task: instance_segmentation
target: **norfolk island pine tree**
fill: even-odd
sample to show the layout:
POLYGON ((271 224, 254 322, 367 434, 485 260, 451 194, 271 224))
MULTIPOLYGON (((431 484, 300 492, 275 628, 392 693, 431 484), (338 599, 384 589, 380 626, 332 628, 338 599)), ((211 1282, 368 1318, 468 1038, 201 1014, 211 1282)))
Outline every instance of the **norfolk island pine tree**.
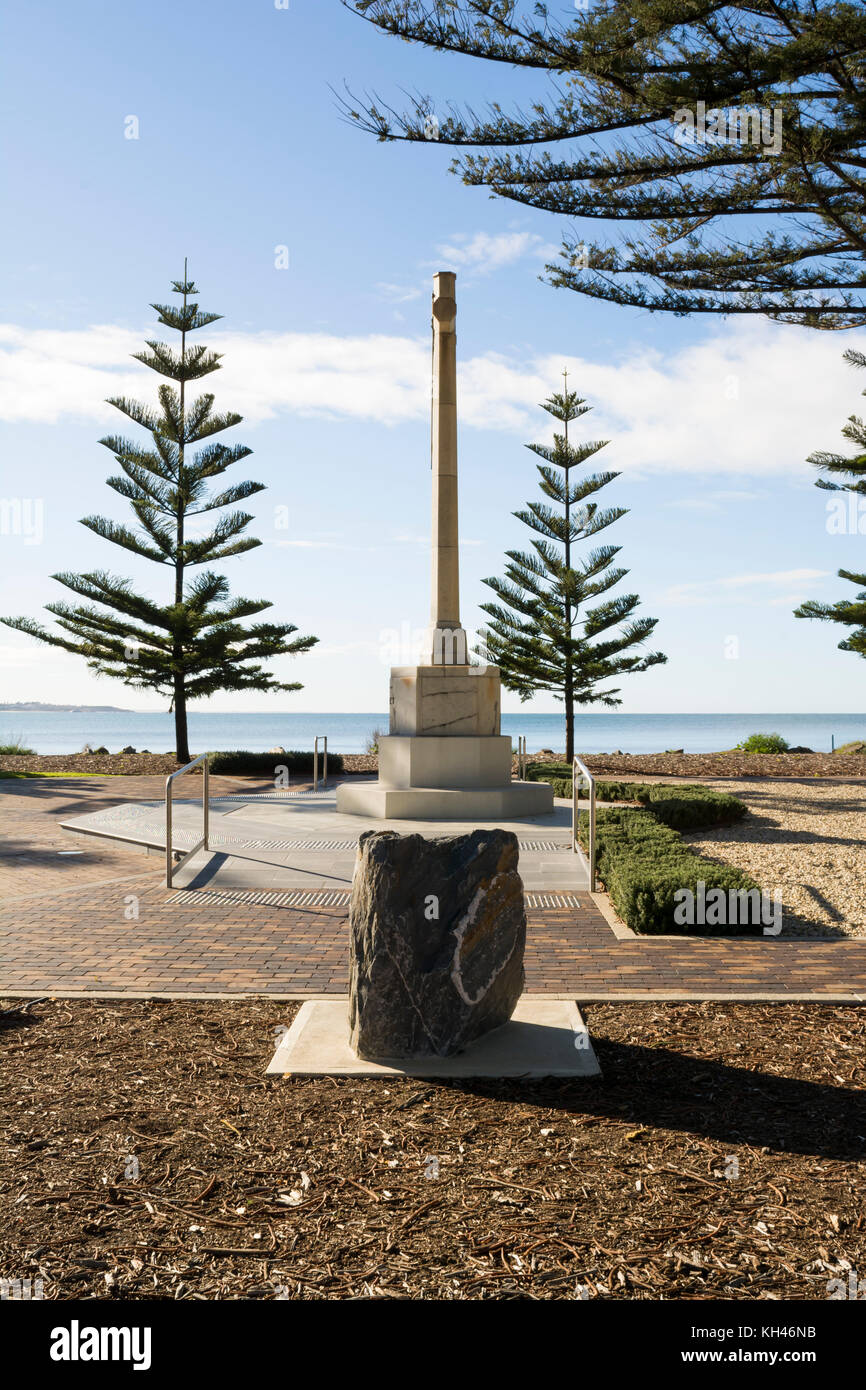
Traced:
MULTIPOLYGON (((827 491, 853 494, 857 500, 866 497, 866 426, 860 417, 851 415, 842 430, 843 436, 857 447, 858 453, 849 456, 821 451, 810 454, 808 461, 831 477, 816 479, 816 486, 827 491), (848 481, 834 481, 843 478, 848 481)), ((833 622, 853 630, 837 644, 840 650, 854 652, 866 658, 866 574, 840 569, 837 576, 858 586, 859 591, 854 598, 842 598, 831 604, 808 600, 793 611, 797 618, 815 619, 833 622)), ((851 348, 843 356, 854 367, 866 368, 866 355, 851 348)), ((855 510, 854 523, 859 533, 859 510, 855 510)), ((847 531, 849 517, 844 517, 841 528, 847 531)))
POLYGON ((107 478, 108 485, 129 501, 139 526, 131 528, 94 514, 83 518, 81 523, 107 541, 171 570, 171 598, 163 605, 136 592, 131 581, 98 569, 80 574, 65 572, 52 576, 88 602, 47 604, 61 631, 48 630, 28 617, 0 618, 8 626, 85 657, 89 668, 138 689, 155 690, 170 697, 175 720, 176 756, 181 764, 189 761, 187 703, 221 691, 301 689, 301 684, 278 682, 258 663, 263 659, 306 652, 319 640, 313 636, 297 636, 294 624, 242 623, 272 606, 269 600, 230 598, 228 580, 209 568, 188 579, 186 571, 250 551, 262 542, 243 534, 253 515, 240 509, 222 514, 204 538, 189 536, 188 519, 232 506, 265 489, 263 484, 247 480, 214 493, 206 485, 253 451, 244 445, 209 442, 191 455, 191 448, 242 422, 238 413, 214 414, 211 392, 187 401, 186 385, 218 370, 222 356, 202 346, 187 346, 187 336, 222 316, 201 311, 189 297, 198 293, 184 264, 184 280, 172 283, 173 292, 183 297, 181 307, 153 303, 161 324, 180 332, 180 353, 154 339, 135 358, 168 380, 158 388, 159 411, 121 396, 108 402, 152 435, 152 449, 114 434, 99 441, 112 451, 123 473, 107 478))
POLYGON ((479 636, 478 654, 499 667, 503 684, 525 701, 538 691, 549 691, 564 704, 566 728, 566 760, 574 759, 574 706, 596 703, 611 707, 620 706, 619 688, 597 689, 602 682, 621 675, 646 670, 668 659, 662 652, 631 653, 651 636, 659 620, 632 616, 640 602, 637 594, 626 594, 589 606, 623 579, 629 571, 612 564, 621 547, 602 544, 574 564, 574 546, 606 529, 627 512, 625 508, 600 509, 592 496, 620 475, 610 471, 586 475, 574 482, 571 474, 604 447, 607 441, 588 441, 576 447, 569 439, 569 424, 592 409, 569 389, 565 372, 564 391, 552 395, 541 407, 563 425, 563 434, 555 434, 553 447, 533 443, 526 446, 544 461, 537 465, 542 493, 559 505, 558 509, 535 501, 513 514, 540 536, 532 541, 533 552, 508 551, 505 578, 484 580, 500 601, 480 605, 490 620, 479 636))
POLYGON ((556 6, 525 0, 341 0, 378 30, 437 52, 461 54, 485 64, 484 79, 507 81, 507 71, 541 74, 538 96, 527 108, 489 101, 484 111, 418 94, 401 113, 382 100, 343 100, 344 115, 380 140, 454 147, 453 169, 466 184, 532 209, 603 225, 602 240, 585 245, 566 233, 560 261, 545 267, 548 283, 610 302, 671 314, 756 315, 830 331, 866 323, 866 237, 864 231, 866 112, 865 7, 840 0, 733 0, 721 7, 712 0, 624 0, 556 6), (708 122, 705 140, 681 120, 695 114, 702 101, 708 122), (764 121, 779 139, 768 148, 764 121))

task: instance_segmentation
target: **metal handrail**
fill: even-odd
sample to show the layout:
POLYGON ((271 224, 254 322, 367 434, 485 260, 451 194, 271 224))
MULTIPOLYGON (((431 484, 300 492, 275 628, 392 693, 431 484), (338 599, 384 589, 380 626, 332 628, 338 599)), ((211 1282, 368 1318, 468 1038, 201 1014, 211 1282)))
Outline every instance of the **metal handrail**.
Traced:
POLYGON ((589 884, 590 892, 596 892, 595 845, 596 801, 596 786, 594 778, 580 758, 576 756, 573 759, 573 805, 572 848, 574 853, 578 853, 578 829, 579 777, 583 776, 589 784, 589 884))
POLYGON ((166 852, 166 883, 168 888, 173 888, 173 873, 185 863, 194 854, 202 849, 209 850, 209 754, 205 753, 177 770, 166 778, 165 787, 165 830, 166 852), (203 762, 203 832, 202 839, 180 857, 175 864, 173 859, 172 838, 172 784, 174 780, 197 766, 203 762))
POLYGON ((328 756, 327 747, 328 743, 327 736, 316 736, 314 742, 314 761, 313 784, 313 791, 318 791, 318 771, 319 743, 321 738, 324 744, 323 753, 323 788, 326 789, 327 781, 327 766, 328 756))
POLYGON ((527 757, 527 743, 526 736, 518 736, 518 750, 517 754, 518 764, 518 779, 522 781, 526 781, 527 757))

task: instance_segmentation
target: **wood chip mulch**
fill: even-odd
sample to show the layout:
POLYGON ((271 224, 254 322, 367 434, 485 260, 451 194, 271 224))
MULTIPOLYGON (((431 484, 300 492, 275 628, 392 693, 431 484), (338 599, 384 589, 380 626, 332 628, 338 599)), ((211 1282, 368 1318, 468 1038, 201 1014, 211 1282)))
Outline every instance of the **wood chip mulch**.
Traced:
POLYGON ((0 1278, 42 1280, 45 1299, 154 1300, 275 1299, 826 1299, 828 1280, 866 1271, 864 1055, 866 1015, 854 1008, 801 1005, 594 1005, 586 1013, 605 1076, 595 1082, 448 1082, 266 1078, 262 1072, 294 1005, 256 999, 216 1003, 164 1001, 8 1001, 0 1018, 2 1149, 0 1156, 0 1278))

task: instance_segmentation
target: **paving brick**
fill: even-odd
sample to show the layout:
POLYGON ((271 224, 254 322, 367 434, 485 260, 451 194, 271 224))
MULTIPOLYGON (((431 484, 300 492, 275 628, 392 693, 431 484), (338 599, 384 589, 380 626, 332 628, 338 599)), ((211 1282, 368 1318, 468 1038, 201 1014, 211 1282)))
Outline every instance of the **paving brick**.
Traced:
MULTIPOLYGON (((45 992, 208 994, 248 992, 311 994, 344 993, 347 987, 347 919, 345 907, 294 909, 232 903, 169 901, 161 861, 95 842, 85 842, 81 856, 58 855, 71 841, 56 825, 61 818, 125 800, 159 799, 162 779, 98 779, 83 783, 71 780, 0 782, 0 993, 45 992), (132 892, 138 898, 139 919, 125 920, 125 897, 132 892)), ((528 990, 577 997, 773 995, 795 998, 817 996, 866 999, 866 941, 695 940, 617 939, 589 895, 577 893, 575 906, 530 910, 526 961, 528 990)))

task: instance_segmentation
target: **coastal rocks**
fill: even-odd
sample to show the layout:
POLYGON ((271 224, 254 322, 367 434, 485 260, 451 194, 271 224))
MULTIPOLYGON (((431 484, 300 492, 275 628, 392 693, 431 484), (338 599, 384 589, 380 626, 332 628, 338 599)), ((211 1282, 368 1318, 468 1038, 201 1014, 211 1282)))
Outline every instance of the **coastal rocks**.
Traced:
POLYGON ((363 833, 360 838, 350 911, 350 1042, 358 1055, 369 1060, 453 1055, 486 1032, 507 1023, 523 990, 526 923, 516 835, 494 829, 434 839, 388 831, 363 833))

